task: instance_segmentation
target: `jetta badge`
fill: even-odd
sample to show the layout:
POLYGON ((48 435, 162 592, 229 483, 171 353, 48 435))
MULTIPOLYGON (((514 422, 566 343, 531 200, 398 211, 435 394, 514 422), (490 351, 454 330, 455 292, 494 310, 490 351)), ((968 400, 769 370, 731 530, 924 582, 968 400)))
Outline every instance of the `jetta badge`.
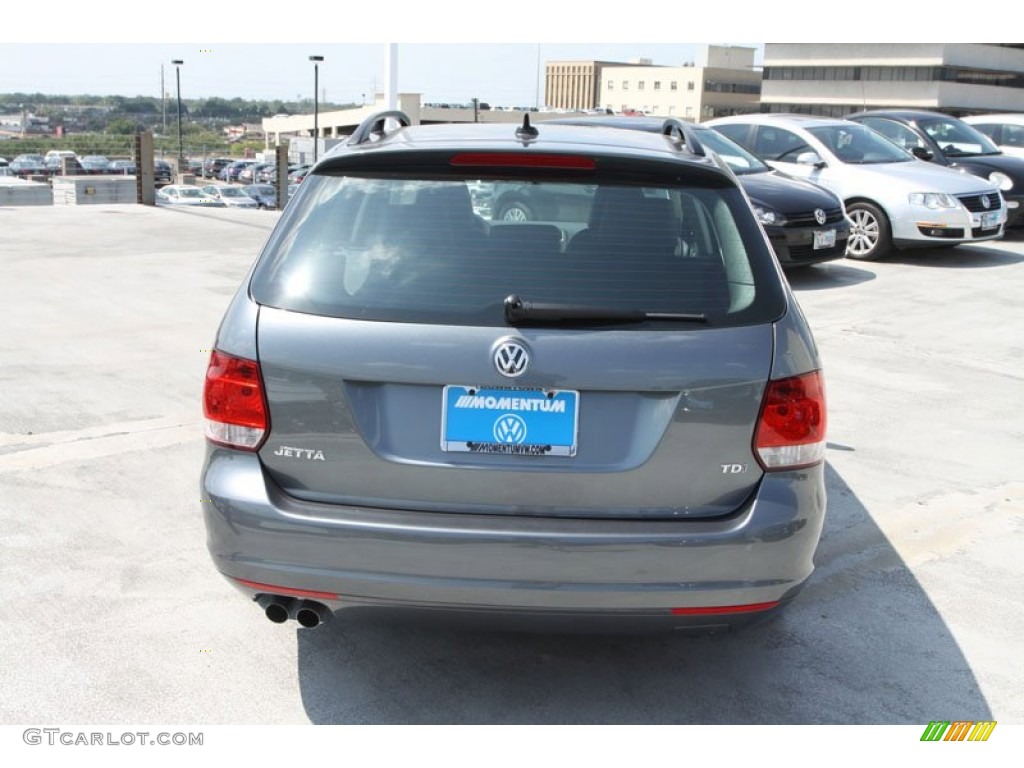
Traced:
POLYGON ((819 225, 825 224, 827 219, 827 215, 823 209, 817 208, 819 209, 815 209, 814 214, 815 219, 819 225))
POLYGON ((518 377, 526 371, 529 363, 529 355, 524 346, 512 341, 506 341, 498 345, 493 355, 493 361, 499 373, 507 377, 518 377))
POLYGON ((983 208, 988 209, 991 207, 991 203, 989 199, 988 195, 983 195, 980 197, 983 208))

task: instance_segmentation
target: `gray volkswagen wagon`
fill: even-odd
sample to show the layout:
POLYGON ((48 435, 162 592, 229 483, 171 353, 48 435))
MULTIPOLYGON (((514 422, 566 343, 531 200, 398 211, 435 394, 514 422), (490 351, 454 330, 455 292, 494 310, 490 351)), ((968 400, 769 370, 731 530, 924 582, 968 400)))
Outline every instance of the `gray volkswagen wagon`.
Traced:
POLYGON ((298 190, 225 314, 209 362, 203 397, 208 447, 200 481, 209 549, 216 568, 275 621, 310 627, 347 612, 466 620, 486 627, 596 631, 676 629, 716 632, 773 616, 809 579, 824 519, 825 394, 817 351, 807 324, 733 173, 682 123, 669 118, 661 135, 613 128, 492 124, 413 126, 400 111, 374 115, 319 162, 298 190), (580 213, 573 219, 514 221, 488 218, 503 185, 558 184, 575 191, 580 213))

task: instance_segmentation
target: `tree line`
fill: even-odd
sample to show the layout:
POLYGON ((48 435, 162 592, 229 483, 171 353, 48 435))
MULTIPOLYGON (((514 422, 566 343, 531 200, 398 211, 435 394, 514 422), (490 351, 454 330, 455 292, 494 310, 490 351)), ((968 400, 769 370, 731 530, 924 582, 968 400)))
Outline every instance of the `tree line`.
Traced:
MULTIPOLYGON (((23 110, 42 117, 60 118, 72 113, 100 113, 112 120, 120 118, 137 119, 163 114, 165 106, 169 117, 173 111, 176 120, 177 100, 173 95, 164 102, 158 97, 135 96, 63 95, 35 93, 0 93, 0 113, 15 113, 23 110)), ((312 99, 290 101, 211 97, 202 99, 182 99, 182 113, 194 120, 222 120, 228 122, 257 121, 264 117, 280 114, 309 113, 312 109, 312 99)), ((342 104, 324 103, 319 105, 321 111, 350 108, 358 105, 351 103, 342 104)))

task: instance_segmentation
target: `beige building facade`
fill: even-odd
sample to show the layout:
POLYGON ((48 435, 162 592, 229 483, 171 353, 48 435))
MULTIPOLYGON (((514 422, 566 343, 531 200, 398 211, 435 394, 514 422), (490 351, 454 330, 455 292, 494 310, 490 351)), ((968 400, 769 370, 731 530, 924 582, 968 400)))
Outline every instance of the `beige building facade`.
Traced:
POLYGON ((955 115, 990 112, 1024 112, 1024 44, 905 43, 901 44, 839 43, 770 43, 765 46, 762 103, 764 111, 803 113, 837 117, 864 109, 885 108, 914 108, 940 111, 955 115))
POLYGON ((623 63, 591 60, 578 60, 576 61, 563 61, 547 62, 545 68, 545 105, 554 109, 577 111, 592 110, 598 106, 600 99, 601 72, 606 67, 643 66, 623 63))
POLYGON ((577 61, 547 62, 546 71, 545 102, 548 108, 578 110, 609 109, 617 113, 641 113, 662 116, 674 116, 693 121, 726 115, 758 111, 761 75, 754 63, 756 49, 737 46, 708 46, 705 67, 691 63, 681 66, 654 65, 648 60, 629 62, 577 61))

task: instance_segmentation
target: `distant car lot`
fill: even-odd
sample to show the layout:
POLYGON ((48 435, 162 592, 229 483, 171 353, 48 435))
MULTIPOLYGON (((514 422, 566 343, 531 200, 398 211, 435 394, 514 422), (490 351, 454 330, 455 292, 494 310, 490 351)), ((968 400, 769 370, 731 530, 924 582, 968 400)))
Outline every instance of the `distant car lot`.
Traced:
POLYGON ((4 527, 4 572, 17 588, 0 596, 0 611, 19 618, 0 633, 6 695, 0 701, 0 723, 833 723, 924 724, 937 716, 1017 722, 1024 717, 1024 602, 1018 593, 995 586, 1020 582, 1024 490, 1020 473, 1020 342, 1024 329, 1016 298, 1024 288, 1024 240, 1016 238, 953 249, 904 252, 885 262, 834 261, 788 276, 817 338, 829 378, 828 518, 815 573, 802 599, 784 619, 749 634, 708 639, 544 637, 333 624, 303 634, 274 626, 241 600, 211 568, 196 504, 202 441, 198 403, 213 328, 279 214, 230 210, 93 206, 87 209, 1 209, 0 296, 10 315, 0 360, 6 379, 0 410, 0 522, 4 527))

